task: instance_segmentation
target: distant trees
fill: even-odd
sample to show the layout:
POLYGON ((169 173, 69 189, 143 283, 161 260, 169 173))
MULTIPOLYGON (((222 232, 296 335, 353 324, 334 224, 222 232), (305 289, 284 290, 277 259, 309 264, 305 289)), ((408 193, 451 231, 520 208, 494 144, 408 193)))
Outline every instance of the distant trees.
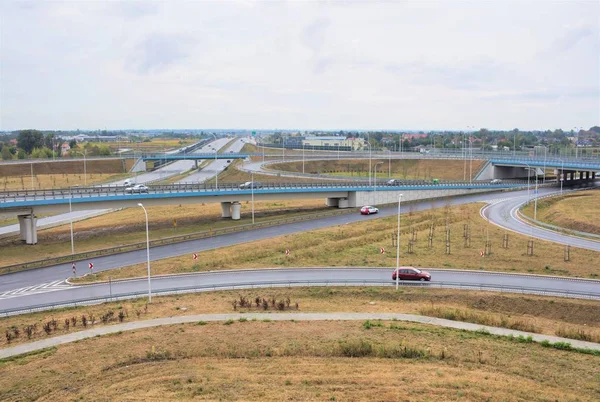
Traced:
POLYGON ((36 148, 42 148, 44 145, 44 135, 40 131, 34 130, 20 130, 17 139, 18 147, 24 150, 28 155, 36 148))

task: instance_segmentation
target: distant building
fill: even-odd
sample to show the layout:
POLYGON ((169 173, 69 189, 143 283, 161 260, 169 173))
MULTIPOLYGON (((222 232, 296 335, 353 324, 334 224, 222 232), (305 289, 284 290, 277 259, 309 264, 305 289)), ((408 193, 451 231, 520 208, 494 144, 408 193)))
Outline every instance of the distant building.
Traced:
POLYGON ((348 149, 353 150, 358 150, 365 149, 367 146, 365 140, 360 138, 346 138, 342 136, 317 136, 313 137, 306 137, 302 142, 302 146, 308 147, 308 146, 317 148, 318 149, 337 149, 338 147, 344 150, 348 149))
POLYGON ((408 134, 402 134, 402 138, 403 142, 405 140, 411 141, 414 139, 420 139, 427 138, 428 136, 428 134, 410 134, 406 133, 408 134))

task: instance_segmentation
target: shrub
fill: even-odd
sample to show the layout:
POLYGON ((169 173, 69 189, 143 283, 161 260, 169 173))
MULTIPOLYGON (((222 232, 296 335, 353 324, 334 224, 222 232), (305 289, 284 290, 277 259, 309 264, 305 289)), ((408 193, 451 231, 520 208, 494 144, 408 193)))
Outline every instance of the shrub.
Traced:
POLYGON ((119 322, 123 322, 123 321, 125 318, 125 313, 123 311, 119 311, 118 317, 119 321, 119 322))
POLYGON ((351 340, 344 342, 340 344, 340 351, 343 356, 348 357, 359 357, 370 356, 373 352, 373 347, 371 343, 363 339, 358 340, 351 340))
POLYGON ((85 327, 87 327, 87 323, 88 321, 85 315, 82 315, 81 318, 82 325, 85 327))
POLYGON ((24 332, 25 332, 28 339, 31 339, 35 331, 35 327, 33 325, 29 325, 24 328, 24 332))
POLYGON ((230 325, 234 323, 235 322, 231 319, 227 320, 224 324, 225 325, 230 325))
POLYGON ((74 327, 76 327, 77 321, 77 317, 73 316, 71 319, 71 325, 74 327))

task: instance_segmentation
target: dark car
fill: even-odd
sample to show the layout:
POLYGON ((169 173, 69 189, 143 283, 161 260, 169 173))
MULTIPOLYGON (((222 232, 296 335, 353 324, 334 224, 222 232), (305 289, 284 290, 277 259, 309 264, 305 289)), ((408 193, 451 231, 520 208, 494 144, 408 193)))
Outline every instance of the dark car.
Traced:
POLYGON ((429 281, 431 280, 431 276, 428 272, 417 269, 413 267, 399 267, 399 269, 394 271, 392 275, 392 280, 396 280, 397 271, 399 271, 399 280, 410 280, 429 281))
POLYGON ((395 179, 391 179, 386 182, 386 185, 391 186, 396 186, 400 185, 400 181, 399 181, 395 179))

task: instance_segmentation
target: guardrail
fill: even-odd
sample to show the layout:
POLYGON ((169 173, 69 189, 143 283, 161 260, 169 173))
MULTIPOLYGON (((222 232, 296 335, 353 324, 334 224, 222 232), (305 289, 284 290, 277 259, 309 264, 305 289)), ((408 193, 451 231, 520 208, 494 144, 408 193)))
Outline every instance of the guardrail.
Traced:
MULTIPOLYGON (((522 210, 528 204, 526 203, 521 206, 517 211, 518 216, 530 224, 544 228, 563 234, 568 235, 572 235, 577 237, 597 239, 600 240, 600 235, 592 233, 578 231, 554 225, 543 222, 530 217, 524 214, 522 210)), ((538 197, 537 200, 541 200, 549 198, 558 197, 562 196, 562 194, 551 194, 540 197, 538 197)), ((573 190, 576 191, 599 190, 596 188, 582 188, 582 189, 573 190)), ((534 201, 530 200, 529 204, 534 201)))
MULTIPOLYGON (((199 232, 153 240, 150 241, 150 248, 154 247, 194 240, 227 234, 292 223, 316 219, 325 217, 341 215, 356 212, 356 208, 351 208, 304 215, 299 216, 265 221, 252 224, 247 224, 199 232)), ((113 247, 57 257, 0 267, 0 275, 18 271, 34 269, 65 263, 77 262, 94 257, 118 254, 134 251, 147 248, 146 242, 140 242, 127 245, 113 247)))
MULTIPOLYGON (((174 294, 195 293, 208 291, 250 289, 260 288, 320 286, 396 286, 392 280, 386 282, 371 280, 345 280, 327 281, 295 280, 293 281, 262 281, 243 283, 233 283, 213 285, 201 285, 153 290, 153 296, 165 296, 174 294)), ((475 284, 456 282, 410 282, 402 281, 398 283, 403 287, 445 288, 503 292, 585 299, 600 300, 600 293, 580 292, 557 289, 526 287, 507 285, 497 285, 475 284)), ((138 291, 114 295, 109 295, 97 297, 76 299, 68 302, 60 302, 34 305, 24 308, 16 308, 0 310, 0 316, 9 316, 67 307, 73 307, 138 298, 147 297, 147 291, 138 291)))

